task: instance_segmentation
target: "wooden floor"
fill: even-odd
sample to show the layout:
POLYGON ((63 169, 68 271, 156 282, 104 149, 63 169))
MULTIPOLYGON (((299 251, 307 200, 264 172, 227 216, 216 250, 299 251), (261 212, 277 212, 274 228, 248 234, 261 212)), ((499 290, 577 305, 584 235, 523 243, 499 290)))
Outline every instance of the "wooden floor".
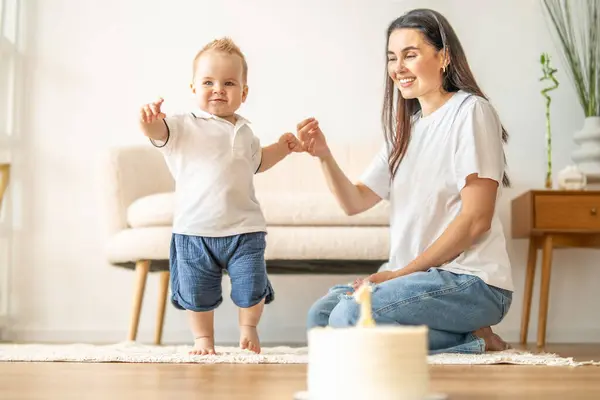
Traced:
MULTIPOLYGON (((58 399, 63 400, 118 399, 153 400, 219 399, 292 400, 294 392, 306 390, 306 365, 196 365, 174 364, 115 364, 37 363, 0 363, 0 399, 22 400, 27 399, 58 399)), ((448 394, 449 400, 462 399, 600 399, 600 366, 566 367, 514 366, 431 366, 432 391, 448 394)), ((591 360, 600 361, 600 344, 590 345, 562 345, 548 346, 546 350, 581 360, 591 360)))

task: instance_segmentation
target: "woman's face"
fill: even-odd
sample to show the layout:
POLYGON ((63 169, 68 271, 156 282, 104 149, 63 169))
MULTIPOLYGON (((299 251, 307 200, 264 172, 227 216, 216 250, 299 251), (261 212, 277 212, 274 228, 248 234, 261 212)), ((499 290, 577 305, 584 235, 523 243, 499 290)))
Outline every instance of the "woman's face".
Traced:
POLYGON ((396 29, 390 36, 388 42, 388 74, 400 91, 403 98, 408 99, 421 98, 431 93, 440 91, 442 84, 442 69, 444 65, 444 51, 438 51, 426 41, 422 33, 415 29, 396 29))

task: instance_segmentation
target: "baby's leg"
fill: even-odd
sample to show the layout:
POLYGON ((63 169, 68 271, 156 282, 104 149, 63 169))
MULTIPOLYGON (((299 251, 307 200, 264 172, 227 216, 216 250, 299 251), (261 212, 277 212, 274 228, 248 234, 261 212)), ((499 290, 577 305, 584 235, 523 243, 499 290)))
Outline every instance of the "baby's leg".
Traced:
POLYGON ((274 293, 267 276, 264 255, 266 244, 264 231, 240 235, 235 238, 236 244, 235 251, 228 263, 228 269, 232 286, 231 297, 233 301, 240 309, 239 314, 240 336, 240 347, 257 353, 261 351, 257 329, 265 304, 269 304, 273 299, 274 293))
POLYGON ((214 311, 200 312, 196 312, 189 310, 187 310, 191 330, 194 336, 194 346, 190 353, 191 354, 200 355, 215 354, 214 343, 214 311))
POLYGON ((240 349, 247 349, 256 353, 260 353, 261 349, 257 328, 259 322, 263 311, 265 300, 263 299, 257 305, 247 308, 239 308, 239 315, 240 337, 240 349))
POLYGON ((171 248, 171 268, 172 302, 176 308, 187 310, 190 327, 194 340, 194 347, 190 354, 204 355, 209 354, 215 354, 214 343, 214 310, 222 303, 222 294, 221 287, 222 271, 210 248, 212 244, 210 238, 175 234, 171 248))

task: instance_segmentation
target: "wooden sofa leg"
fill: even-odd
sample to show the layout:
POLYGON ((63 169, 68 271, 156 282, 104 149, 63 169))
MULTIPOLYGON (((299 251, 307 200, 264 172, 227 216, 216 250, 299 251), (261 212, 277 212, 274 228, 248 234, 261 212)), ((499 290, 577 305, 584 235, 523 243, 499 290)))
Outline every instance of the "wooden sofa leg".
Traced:
POLYGON ((170 271, 162 271, 159 276, 160 276, 158 300, 158 310, 156 322, 154 343, 157 345, 161 344, 164 321, 165 312, 169 285, 170 275, 170 271))
POLYGON ((136 262, 135 270, 136 274, 135 283, 135 288, 132 313, 128 337, 129 341, 134 341, 136 340, 142 304, 147 277, 151 261, 143 260, 136 262))

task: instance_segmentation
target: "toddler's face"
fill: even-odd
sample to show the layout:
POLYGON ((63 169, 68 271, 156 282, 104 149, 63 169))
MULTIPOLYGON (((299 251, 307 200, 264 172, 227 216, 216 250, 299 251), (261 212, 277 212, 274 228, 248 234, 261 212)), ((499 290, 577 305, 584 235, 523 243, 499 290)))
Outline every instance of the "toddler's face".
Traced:
POLYGON ((248 90, 243 78, 243 66, 241 58, 236 55, 213 51, 209 51, 201 55, 197 62, 194 78, 192 85, 192 90, 196 97, 202 110, 223 118, 232 116, 240 106, 246 99, 248 90))

